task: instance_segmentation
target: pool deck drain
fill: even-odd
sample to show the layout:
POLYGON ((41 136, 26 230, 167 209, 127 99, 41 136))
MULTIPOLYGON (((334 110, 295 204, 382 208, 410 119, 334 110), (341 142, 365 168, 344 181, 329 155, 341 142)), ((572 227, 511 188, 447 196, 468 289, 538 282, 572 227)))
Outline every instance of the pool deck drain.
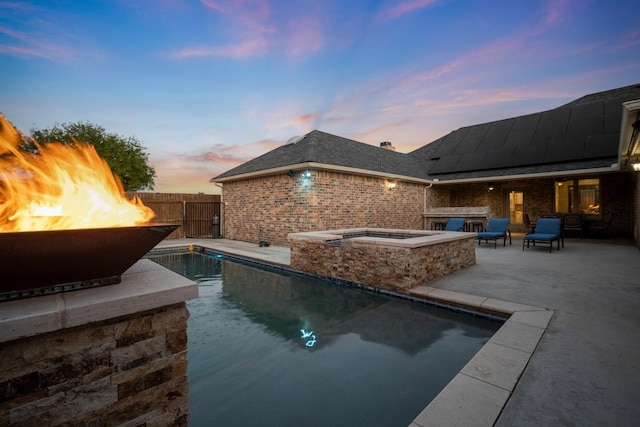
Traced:
MULTIPOLYGON (((553 315, 553 311, 542 308, 425 286, 411 289, 410 296, 472 312, 485 312, 502 315, 508 318, 502 326, 436 397, 425 408, 411 423, 411 427, 444 426, 490 426, 494 425, 545 332, 553 315)), ((186 248, 196 246, 287 267, 290 261, 288 248, 264 248, 242 242, 223 240, 190 239, 186 240, 166 240, 155 248, 186 248)))

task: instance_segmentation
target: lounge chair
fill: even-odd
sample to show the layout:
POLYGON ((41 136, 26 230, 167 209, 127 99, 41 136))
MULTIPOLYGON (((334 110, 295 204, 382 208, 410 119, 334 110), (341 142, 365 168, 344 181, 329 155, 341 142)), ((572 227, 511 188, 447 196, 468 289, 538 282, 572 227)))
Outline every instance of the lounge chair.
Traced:
POLYGON ((494 248, 497 248, 497 240, 501 238, 503 239, 503 246, 506 246, 506 239, 508 235, 510 244, 512 244, 511 235, 509 228, 509 218, 491 218, 488 223, 486 231, 477 233, 478 245, 480 245, 482 240, 488 243, 489 239, 494 241, 494 248))
POLYGON ((553 242, 557 240, 557 248, 559 251, 562 238, 562 220, 559 218, 539 218, 536 223, 536 226, 534 232, 525 235, 523 241, 523 252, 526 244, 529 249, 531 241, 535 247, 536 243, 548 243, 550 246, 550 253, 552 252, 553 242))
POLYGON ((463 229, 465 225, 465 219, 463 218, 449 218, 444 229, 444 231, 463 231, 463 229))

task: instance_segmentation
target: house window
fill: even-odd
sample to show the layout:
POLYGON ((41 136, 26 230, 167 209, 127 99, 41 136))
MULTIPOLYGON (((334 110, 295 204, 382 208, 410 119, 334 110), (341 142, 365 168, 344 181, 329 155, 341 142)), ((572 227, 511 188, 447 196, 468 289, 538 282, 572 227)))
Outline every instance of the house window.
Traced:
POLYGON ((556 182, 555 191, 555 204, 557 212, 568 213, 580 213, 586 215, 600 215, 600 190, 599 179, 595 178, 593 179, 586 179, 559 181, 556 182))

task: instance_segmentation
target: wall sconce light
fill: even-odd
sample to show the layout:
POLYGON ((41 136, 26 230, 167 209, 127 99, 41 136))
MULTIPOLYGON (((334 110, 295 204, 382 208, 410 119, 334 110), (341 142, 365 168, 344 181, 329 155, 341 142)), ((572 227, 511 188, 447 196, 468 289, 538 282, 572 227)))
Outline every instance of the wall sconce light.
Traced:
POLYGON ((306 170, 306 171, 302 173, 302 177, 305 178, 309 178, 313 175, 312 174, 310 170, 306 170))
POLYGON ((388 180, 387 183, 387 189, 390 191, 394 191, 396 187, 396 182, 393 180, 388 180))
POLYGON ((640 162, 634 162, 636 163, 632 163, 633 170, 636 171, 640 171, 640 162))
POLYGON ((488 185, 488 192, 490 192, 494 191, 495 187, 494 183, 493 182, 489 182, 488 185))
POLYGON ((293 170, 289 170, 287 174, 290 178, 294 178, 295 176, 295 172, 293 170))

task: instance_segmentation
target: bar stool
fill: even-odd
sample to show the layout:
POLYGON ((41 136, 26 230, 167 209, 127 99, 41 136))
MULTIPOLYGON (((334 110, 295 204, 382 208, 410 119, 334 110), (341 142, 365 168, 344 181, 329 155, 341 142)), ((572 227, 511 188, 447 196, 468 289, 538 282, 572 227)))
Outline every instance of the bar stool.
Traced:
POLYGON ((446 228, 446 221, 432 221, 431 224, 431 230, 444 230, 445 226, 446 228))
POLYGON ((476 232, 483 232, 484 230, 484 221, 476 220, 472 220, 467 223, 468 225, 469 231, 476 232))

